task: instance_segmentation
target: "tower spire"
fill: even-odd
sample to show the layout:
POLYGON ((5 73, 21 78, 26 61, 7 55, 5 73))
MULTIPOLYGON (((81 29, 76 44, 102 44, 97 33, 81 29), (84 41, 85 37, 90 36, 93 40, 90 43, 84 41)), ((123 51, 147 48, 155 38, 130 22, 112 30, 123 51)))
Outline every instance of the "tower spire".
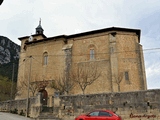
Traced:
POLYGON ((40 18, 38 27, 36 29, 36 34, 43 34, 43 30, 44 31, 41 25, 41 18, 40 18))
POLYGON ((41 24, 41 19, 40 17, 39 24, 40 26, 41 24))

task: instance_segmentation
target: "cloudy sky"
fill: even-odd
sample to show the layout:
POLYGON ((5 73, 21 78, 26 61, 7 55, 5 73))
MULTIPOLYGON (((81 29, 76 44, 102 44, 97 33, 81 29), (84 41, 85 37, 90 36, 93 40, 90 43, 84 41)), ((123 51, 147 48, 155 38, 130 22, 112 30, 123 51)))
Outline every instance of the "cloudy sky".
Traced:
POLYGON ((27 36, 35 33, 35 28, 38 26, 40 17, 42 20, 42 26, 44 30, 44 34, 48 37, 65 34, 67 35, 94 30, 110 27, 124 27, 128 28, 141 29, 141 42, 140 42, 143 46, 144 52, 146 73, 147 79, 147 83, 148 89, 153 89, 160 88, 160 0, 5 0, 0 7, 0 35, 6 36, 10 39, 16 43, 20 45, 19 37, 27 36))

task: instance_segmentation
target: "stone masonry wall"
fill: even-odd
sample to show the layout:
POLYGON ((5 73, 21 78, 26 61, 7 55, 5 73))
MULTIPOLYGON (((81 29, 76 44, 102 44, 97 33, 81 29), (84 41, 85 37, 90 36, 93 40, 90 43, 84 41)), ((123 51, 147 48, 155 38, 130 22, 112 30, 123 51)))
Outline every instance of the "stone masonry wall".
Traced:
MULTIPOLYGON (((57 114, 61 114, 59 115, 64 118, 69 120, 74 118, 78 115, 86 113, 96 109, 107 109, 111 110, 115 112, 121 116, 123 120, 160 120, 160 90, 159 89, 155 90, 139 91, 135 92, 113 93, 93 94, 87 95, 66 96, 59 96, 60 102, 59 110, 57 114)), ((59 98, 55 98, 56 101, 59 98)))
MULTIPOLYGON (((0 102, 0 111, 3 112, 10 112, 16 114, 22 115, 24 116, 26 115, 26 111, 27 99, 22 99, 20 100, 10 100, 2 102, 0 102)), ((28 112, 28 116, 33 117, 33 118, 38 117, 39 114, 41 110, 40 100, 39 102, 40 98, 39 100, 40 96, 38 95, 35 97, 33 97, 29 99, 29 105, 28 112)))
MULTIPOLYGON (((156 90, 137 91, 133 92, 113 93, 91 94, 82 95, 54 96, 53 99, 53 106, 54 110, 53 111, 53 115, 57 115, 54 117, 58 117, 63 119, 64 120, 72 120, 77 116, 81 114, 87 113, 93 110, 98 109, 108 109, 113 111, 121 116, 123 120, 160 120, 160 89, 154 89, 156 90)), ((16 109, 19 115, 22 110, 25 112, 26 106, 26 99, 22 99, 24 100, 20 100, 10 101, 0 102, 0 111, 7 111, 7 112, 11 110, 13 111, 16 109)), ((38 96, 34 98, 30 98, 29 113, 30 117, 37 118, 40 113, 41 106, 40 101, 40 95, 38 95, 38 96)))
MULTIPOLYGON (((37 38, 33 38, 39 41, 25 42, 29 39, 25 37, 21 40, 21 52, 20 54, 18 80, 17 86, 21 88, 23 82, 27 82, 29 74, 30 73, 30 82, 40 81, 44 81, 55 80, 65 72, 67 78, 68 70, 74 70, 78 64, 84 63, 89 62, 87 63, 93 62, 98 63, 97 67, 101 73, 100 77, 92 84, 86 88, 85 93, 88 94, 92 94, 106 92, 124 92, 131 91, 146 90, 146 81, 144 65, 144 60, 143 56, 142 47, 139 42, 140 42, 140 35, 135 31, 129 31, 122 29, 118 30, 114 29, 110 31, 97 32, 92 34, 81 34, 77 36, 72 35, 67 37, 62 36, 60 37, 53 37, 45 39, 42 39, 42 35, 37 38), (47 53, 48 57, 47 66, 44 62, 44 53, 47 53), (91 59, 91 50, 94 51, 94 56, 93 54, 91 59), (121 78, 121 81, 116 79, 121 78)), ((21 99, 26 98, 27 93, 26 87, 20 91, 19 96, 16 96, 16 99, 21 99)), ((76 84, 74 88, 70 92, 70 94, 81 94, 82 92, 78 84, 76 84)), ((51 96, 54 94, 55 90, 48 85, 46 89, 47 93, 51 96)))

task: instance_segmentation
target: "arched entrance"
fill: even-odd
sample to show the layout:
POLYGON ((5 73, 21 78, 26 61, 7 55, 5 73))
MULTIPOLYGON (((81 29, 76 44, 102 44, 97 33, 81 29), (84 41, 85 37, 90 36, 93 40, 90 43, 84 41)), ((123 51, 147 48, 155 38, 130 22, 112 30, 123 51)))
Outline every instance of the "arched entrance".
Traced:
POLYGON ((41 102, 43 106, 47 106, 48 94, 46 90, 44 89, 43 89, 39 91, 41 94, 41 102))

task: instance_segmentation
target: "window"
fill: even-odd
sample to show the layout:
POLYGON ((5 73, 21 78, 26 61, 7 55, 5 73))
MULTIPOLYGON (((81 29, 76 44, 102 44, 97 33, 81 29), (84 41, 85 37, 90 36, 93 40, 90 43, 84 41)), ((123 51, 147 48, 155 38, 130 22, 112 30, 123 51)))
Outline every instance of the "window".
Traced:
POLYGON ((96 48, 94 44, 90 44, 88 47, 88 54, 89 52, 88 59, 91 60, 95 60, 96 56, 95 57, 96 52, 96 48))
POLYGON ((112 116, 110 113, 102 111, 100 111, 99 116, 110 116, 108 117, 112 116))
POLYGON ((48 53, 46 51, 43 55, 43 65, 47 65, 48 63, 48 53))
POLYGON ((98 116, 99 112, 100 111, 96 111, 89 114, 91 116, 98 116))
POLYGON ((125 72, 125 80, 129 81, 129 73, 127 72, 125 72))
POLYGON ((94 49, 90 49, 90 60, 93 60, 95 57, 95 53, 94 49))

